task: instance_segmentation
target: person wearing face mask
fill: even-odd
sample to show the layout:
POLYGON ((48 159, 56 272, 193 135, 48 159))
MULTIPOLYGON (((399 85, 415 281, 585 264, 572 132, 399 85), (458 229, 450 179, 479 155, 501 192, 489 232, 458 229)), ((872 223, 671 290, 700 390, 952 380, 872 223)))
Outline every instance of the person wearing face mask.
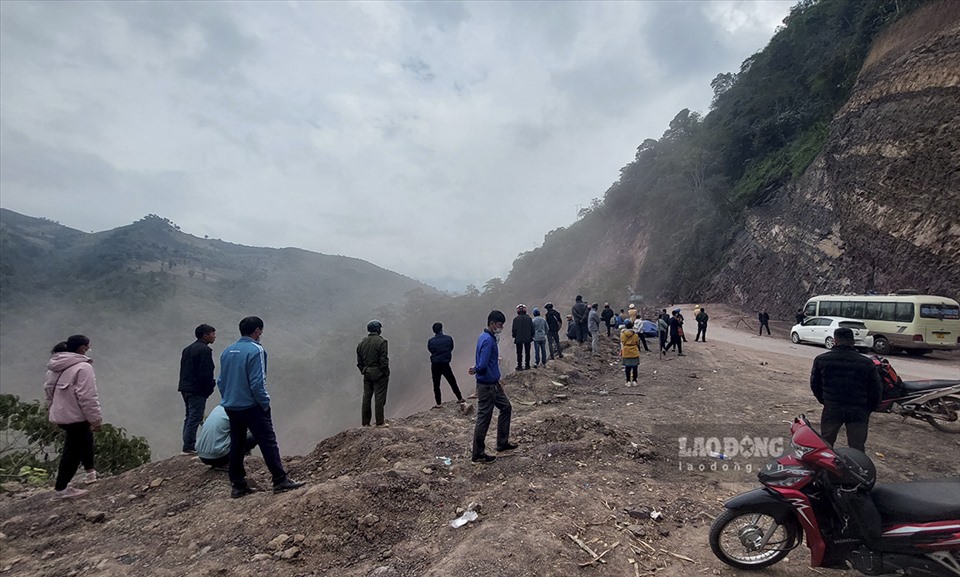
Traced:
POLYGON ((75 488, 69 485, 81 462, 85 470, 84 482, 92 483, 98 479, 94 466, 94 433, 102 428, 102 416, 92 361, 86 354, 90 349, 90 339, 83 335, 74 335, 56 347, 48 364, 44 387, 46 403, 49 411, 49 420, 64 430, 65 440, 55 484, 56 498, 75 498, 87 494, 86 490, 75 488))
POLYGON ((512 406, 500 383, 499 354, 497 336, 501 333, 506 320, 505 316, 500 310, 492 310, 487 319, 487 326, 478 338, 476 349, 475 365, 469 369, 469 373, 475 376, 478 402, 477 416, 472 447, 472 462, 485 464, 495 461, 496 457, 485 454, 485 438, 491 421, 494 408, 499 409, 496 451, 501 452, 516 449, 518 445, 509 441, 510 425, 512 406))

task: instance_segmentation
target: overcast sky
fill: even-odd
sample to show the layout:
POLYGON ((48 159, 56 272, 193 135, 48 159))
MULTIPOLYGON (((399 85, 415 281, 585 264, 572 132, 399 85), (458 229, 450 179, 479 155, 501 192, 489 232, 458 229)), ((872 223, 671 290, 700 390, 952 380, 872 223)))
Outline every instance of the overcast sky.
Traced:
POLYGON ((152 212, 173 220, 187 233, 249 245, 300 248, 357 257, 453 292, 507 274, 516 255, 540 245, 547 231, 574 223, 578 206, 602 196, 645 138, 657 138, 682 107, 706 113, 712 94, 709 83, 718 73, 738 70, 742 60, 765 46, 793 1, 741 2, 265 2, 0 2, 0 206, 88 232, 124 226, 152 212))

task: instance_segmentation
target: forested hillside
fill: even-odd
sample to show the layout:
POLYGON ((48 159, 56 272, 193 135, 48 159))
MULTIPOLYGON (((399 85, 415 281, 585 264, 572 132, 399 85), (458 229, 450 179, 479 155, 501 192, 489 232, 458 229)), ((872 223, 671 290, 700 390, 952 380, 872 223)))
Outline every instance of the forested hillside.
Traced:
MULTIPOLYGON (((551 231, 541 247, 519 256, 503 286, 504 294, 570 298, 577 293, 612 299, 638 293, 651 303, 713 299, 789 311, 811 291, 897 289, 910 279, 922 289, 957 292, 956 272, 942 273, 958 245, 958 231, 949 229, 947 214, 957 214, 957 158, 924 158, 924 151, 957 150, 956 44, 958 16, 957 3, 892 0, 862 2, 855 0, 806 0, 797 4, 766 48, 745 60, 737 72, 718 74, 712 83, 714 99, 707 115, 681 109, 659 140, 646 139, 638 147, 634 161, 622 168, 619 179, 572 226, 551 231), (924 66, 940 67, 944 75, 923 74, 916 85, 896 88, 921 97, 936 114, 922 119, 911 113, 909 103, 893 110, 889 93, 877 118, 888 137, 902 143, 899 169, 888 174, 889 162, 856 165, 857 178, 832 192, 842 198, 859 188, 861 196, 871 197, 870 183, 882 180, 889 199, 873 215, 884 220, 866 219, 865 225, 891 241, 884 251, 873 251, 873 264, 850 262, 834 267, 811 267, 801 271, 774 256, 800 240, 777 237, 777 229, 764 228, 760 239, 748 232, 751 223, 778 218, 795 225, 796 206, 785 200, 814 164, 825 179, 854 168, 831 163, 859 139, 869 140, 876 126, 866 122, 842 125, 839 114, 853 97, 872 99, 865 91, 868 83, 897 76, 889 70, 913 52, 932 54, 924 66), (920 231, 885 228, 902 217, 900 210, 933 205, 942 202, 953 211, 934 211, 934 237, 952 249, 934 255, 928 250, 909 250, 920 231), (861 77, 873 43, 898 22, 915 17, 924 21, 907 29, 899 40, 883 39, 882 45, 900 47, 861 77), (848 266, 884 267, 884 252, 923 261, 903 276, 886 271, 849 277, 848 266), (916 186, 922 159, 936 162, 923 177, 924 187, 916 186), (771 235, 784 241, 758 249, 757 242, 771 235), (900 193, 911 197, 907 204, 897 201, 900 193), (938 237, 943 224, 949 234, 938 237)), ((813 211, 830 217, 816 218, 803 241, 814 246, 857 214, 833 214, 830 206, 813 211)), ((830 261, 831 253, 812 255, 793 253, 793 257, 830 261)), ((808 186, 823 188, 823 179, 808 186)), ((903 265, 898 259, 888 270, 903 265)), ((872 242, 863 230, 863 242, 872 242)))
POLYGON ((166 219, 152 214, 131 225, 96 233, 86 233, 0 208, 0 242, 2 246, 0 343, 4 354, 0 374, 4 392, 21 395, 25 400, 40 397, 44 366, 51 346, 74 332, 90 336, 107 420, 147 438, 159 457, 177 450, 183 409, 177 390, 180 350, 193 340, 193 329, 203 321, 218 328, 215 356, 238 337, 237 321, 250 314, 262 317, 266 324, 265 345, 270 355, 270 387, 284 422, 280 435, 290 450, 310 448, 318 439, 359 421, 360 382, 352 352, 370 318, 382 317, 393 343, 395 384, 393 401, 399 406, 424 373, 420 335, 410 338, 414 328, 395 320, 416 312, 421 303, 440 293, 426 285, 354 258, 318 254, 298 249, 257 248, 191 236, 166 219), (418 353, 407 352, 415 341, 418 353))

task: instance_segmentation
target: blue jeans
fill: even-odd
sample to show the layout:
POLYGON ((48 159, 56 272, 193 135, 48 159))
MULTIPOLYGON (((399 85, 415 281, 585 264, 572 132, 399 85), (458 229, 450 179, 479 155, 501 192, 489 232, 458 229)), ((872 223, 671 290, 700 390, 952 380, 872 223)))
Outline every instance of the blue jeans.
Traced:
POLYGON ((183 444, 182 450, 185 452, 190 451, 195 451, 197 431, 202 422, 204 414, 207 397, 184 392, 182 394, 185 405, 185 417, 182 434, 183 444))
POLYGON ((547 359, 546 348, 546 341, 534 341, 535 357, 535 365, 545 364, 547 359))

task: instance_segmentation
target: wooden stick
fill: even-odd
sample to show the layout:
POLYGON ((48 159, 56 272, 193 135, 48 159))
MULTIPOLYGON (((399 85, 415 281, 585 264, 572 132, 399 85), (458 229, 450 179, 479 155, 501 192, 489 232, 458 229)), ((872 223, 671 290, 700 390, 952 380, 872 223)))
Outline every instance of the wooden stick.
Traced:
POLYGON ((580 567, 585 567, 593 564, 598 561, 605 563, 602 557, 615 548, 621 544, 616 541, 610 548, 595 556, 592 560, 585 562, 579 564, 580 567))
POLYGON ((593 557, 597 557, 597 553, 592 550, 589 546, 578 537, 570 534, 566 535, 574 542, 583 550, 593 557))
POLYGON ((698 564, 698 562, 690 558, 661 548, 660 551, 668 554, 674 557, 691 563, 698 564))

